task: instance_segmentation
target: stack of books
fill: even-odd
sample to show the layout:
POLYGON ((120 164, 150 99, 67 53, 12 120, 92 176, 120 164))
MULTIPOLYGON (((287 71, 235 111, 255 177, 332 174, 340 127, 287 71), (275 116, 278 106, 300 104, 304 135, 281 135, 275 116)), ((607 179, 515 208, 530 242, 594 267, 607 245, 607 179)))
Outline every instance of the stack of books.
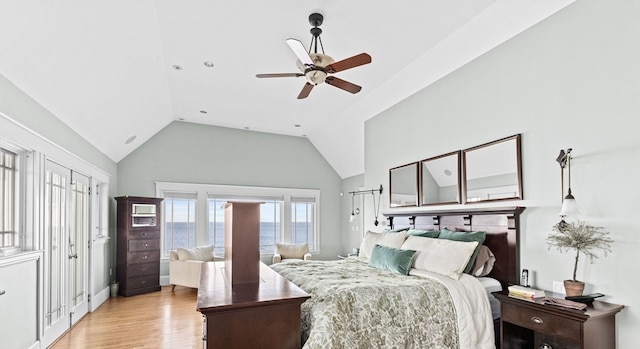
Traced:
POLYGON ((513 285, 508 287, 509 292, 509 296, 528 300, 532 300, 541 299, 545 297, 545 291, 523 286, 517 285, 513 285))

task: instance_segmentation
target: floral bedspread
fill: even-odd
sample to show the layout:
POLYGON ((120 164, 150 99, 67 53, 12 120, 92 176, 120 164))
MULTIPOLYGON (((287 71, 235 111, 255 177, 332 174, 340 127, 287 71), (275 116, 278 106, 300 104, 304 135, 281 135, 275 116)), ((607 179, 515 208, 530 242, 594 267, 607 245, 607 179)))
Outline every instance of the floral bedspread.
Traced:
POLYGON ((455 307, 447 288, 439 282, 431 279, 414 276, 404 276, 373 268, 355 258, 338 261, 286 261, 272 265, 273 269, 313 296, 302 305, 302 340, 306 349, 325 348, 343 349, 348 348, 459 348, 458 332, 455 307))

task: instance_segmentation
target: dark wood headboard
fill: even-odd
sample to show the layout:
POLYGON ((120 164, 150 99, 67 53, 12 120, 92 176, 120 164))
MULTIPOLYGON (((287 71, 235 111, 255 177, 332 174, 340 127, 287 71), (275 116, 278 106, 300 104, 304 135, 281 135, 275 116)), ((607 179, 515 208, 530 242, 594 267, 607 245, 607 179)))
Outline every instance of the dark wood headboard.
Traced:
POLYGON ((456 231, 484 231, 488 233, 484 244, 497 256, 493 271, 488 275, 500 281, 504 289, 510 284, 519 284, 520 273, 519 226, 519 216, 525 207, 510 207, 508 208, 438 211, 422 212, 418 211, 410 212, 393 212, 384 214, 387 219, 388 227, 397 228, 409 227, 414 229, 431 230, 438 230, 444 228, 456 231))

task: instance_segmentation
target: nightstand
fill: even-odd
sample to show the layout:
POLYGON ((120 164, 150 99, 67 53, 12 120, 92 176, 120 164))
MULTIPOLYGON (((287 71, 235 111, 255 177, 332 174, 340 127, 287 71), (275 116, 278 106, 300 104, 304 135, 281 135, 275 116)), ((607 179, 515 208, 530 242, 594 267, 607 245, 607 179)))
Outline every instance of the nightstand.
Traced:
MULTIPOLYGON (((530 301, 509 297, 507 291, 494 293, 494 296, 501 302, 501 317, 500 321, 501 349, 607 349, 615 349, 615 316, 624 306, 599 301, 595 301, 584 311, 573 310, 551 305, 544 305, 542 300, 530 301)), ((553 293, 547 291, 547 296, 553 297, 553 293)))

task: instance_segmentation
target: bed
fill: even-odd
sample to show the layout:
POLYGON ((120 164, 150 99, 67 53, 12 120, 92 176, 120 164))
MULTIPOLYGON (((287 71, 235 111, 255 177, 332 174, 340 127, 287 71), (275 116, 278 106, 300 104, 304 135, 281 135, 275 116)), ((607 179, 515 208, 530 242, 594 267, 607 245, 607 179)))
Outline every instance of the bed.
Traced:
MULTIPOLYGON (((404 273, 368 265, 373 261, 379 262, 379 251, 396 253, 395 249, 376 243, 371 252, 361 251, 361 256, 334 261, 290 261, 272 265, 273 269, 310 294, 311 298, 302 304, 302 341, 307 349, 326 348, 495 348, 494 322, 497 310, 491 308, 490 291, 496 291, 518 281, 518 232, 520 207, 498 210, 442 212, 407 212, 386 215, 388 221, 387 228, 397 230, 404 228, 428 231, 446 229, 462 233, 482 230, 487 232, 484 244, 496 255, 490 274, 478 277, 465 273, 449 275, 438 264, 433 272, 434 261, 448 259, 441 264, 446 265, 451 254, 455 254, 460 244, 455 245, 456 250, 451 250, 449 245, 433 245, 443 239, 420 239, 405 237, 405 241, 429 242, 424 248, 434 251, 432 257, 412 257, 411 267, 404 273)), ((457 271, 464 269, 464 265, 456 265, 457 271)))

